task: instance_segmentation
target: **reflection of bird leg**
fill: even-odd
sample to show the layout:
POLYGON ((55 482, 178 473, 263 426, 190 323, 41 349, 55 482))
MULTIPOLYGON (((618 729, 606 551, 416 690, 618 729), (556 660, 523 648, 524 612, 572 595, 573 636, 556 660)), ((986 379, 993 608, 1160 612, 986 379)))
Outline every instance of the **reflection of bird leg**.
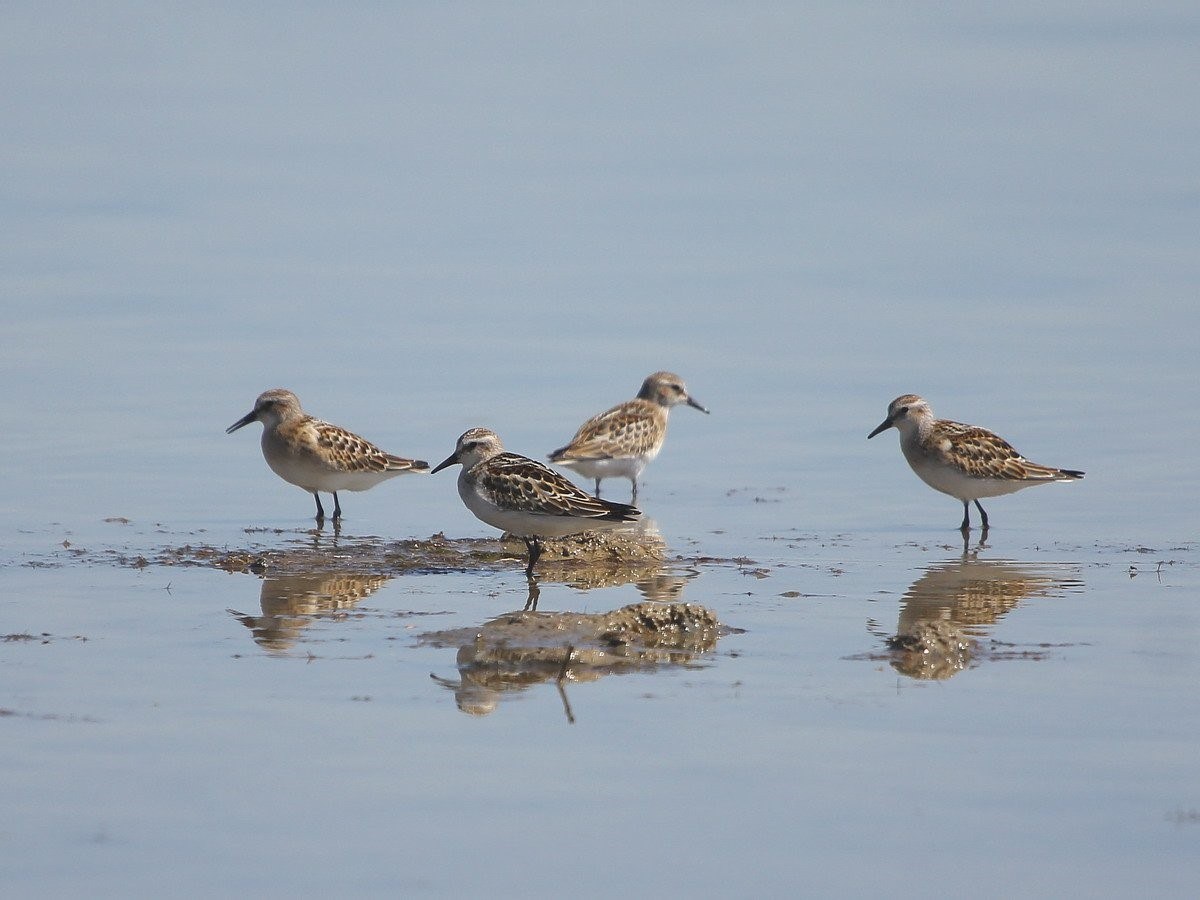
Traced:
POLYGON ((526 568, 526 576, 532 577, 534 567, 542 554, 543 547, 540 540, 537 536, 523 539, 528 549, 528 564, 526 568))
POLYGON ((561 682, 556 682, 557 689, 559 693, 564 709, 568 724, 575 724, 576 721, 563 685, 561 682))
POLYGON ((972 561, 977 559, 979 552, 987 547, 986 542, 989 530, 986 525, 980 529, 978 541, 972 549, 970 542, 970 531, 966 530, 962 531, 963 541, 963 547, 962 558, 964 562, 972 561))
POLYGON ((528 594, 527 601, 524 607, 524 611, 536 611, 538 602, 540 595, 540 589, 535 578, 531 575, 527 575, 528 589, 528 594))
POLYGON ((313 541, 312 550, 317 551, 325 549, 337 550, 338 544, 338 539, 341 533, 341 519, 332 519, 332 540, 323 546, 323 540, 325 537, 324 525, 326 520, 319 520, 317 527, 308 532, 312 537, 313 541))
POLYGON ((575 648, 572 645, 567 647, 565 657, 559 673, 557 677, 559 682, 563 681, 569 674, 570 665, 575 648))
POLYGON ((569 724, 575 724, 575 718, 568 698, 565 690, 564 683, 569 673, 570 665, 575 648, 572 645, 567 647, 562 667, 556 680, 556 686, 563 704, 565 714, 569 724))

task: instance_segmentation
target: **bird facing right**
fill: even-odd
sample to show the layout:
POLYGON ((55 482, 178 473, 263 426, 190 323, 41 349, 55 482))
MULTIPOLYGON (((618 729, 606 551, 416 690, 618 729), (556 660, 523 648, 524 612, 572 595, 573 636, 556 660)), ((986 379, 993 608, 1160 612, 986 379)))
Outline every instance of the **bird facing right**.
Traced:
POLYGON ((682 378, 672 373, 660 370, 645 379, 637 396, 589 419, 581 426, 568 444, 548 454, 550 461, 573 469, 582 475, 595 480, 595 495, 599 497, 601 480, 608 477, 626 477, 632 482, 631 502, 637 502, 637 480, 643 470, 659 453, 665 440, 670 408, 680 404, 686 404, 706 414, 710 411, 690 396, 682 378))
POLYGON ((1083 471, 1048 467, 1030 462, 1001 437, 983 428, 936 418, 925 400, 914 394, 905 394, 892 401, 885 420, 868 435, 869 439, 894 426, 899 431, 902 452, 914 472, 931 487, 958 499, 964 504, 964 518, 959 528, 965 532, 970 529, 969 504, 973 500, 982 518, 982 529, 986 532, 989 526, 987 514, 979 502, 980 498, 1004 495, 1038 484, 1077 480, 1085 476, 1083 471))

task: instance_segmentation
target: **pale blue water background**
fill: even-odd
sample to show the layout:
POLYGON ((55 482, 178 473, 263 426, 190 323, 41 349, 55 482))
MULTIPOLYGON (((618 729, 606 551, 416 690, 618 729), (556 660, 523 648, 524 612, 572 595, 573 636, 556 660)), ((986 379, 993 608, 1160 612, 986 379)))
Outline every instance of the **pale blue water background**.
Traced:
MULTIPOLYGON (((1200 103, 1200 15, 1191 4, 970 4, 954 6, 494 5, 222 8, 9 4, 0 14, 4 89, 0 374, 5 389, 0 633, 52 634, 50 643, 0 643, 0 761, 7 811, 0 829, 0 887, 5 894, 512 895, 692 894, 921 894, 946 883, 985 896, 1191 892, 1200 863, 1196 444, 1200 103), (516 450, 541 456, 659 367, 680 372, 712 416, 681 408, 640 498, 676 554, 753 558, 766 579, 735 565, 704 566, 683 593, 740 629, 698 666, 571 685, 572 726, 552 685, 539 685, 471 719, 428 674, 454 678, 454 652, 417 644, 422 631, 474 625, 525 601, 520 572, 413 575, 390 580, 345 618, 316 617, 288 653, 266 653, 226 608, 256 612, 261 581, 207 570, 34 565, 71 546, 141 552, 184 543, 283 546, 308 528, 312 500, 268 473, 251 430, 223 435, 265 387, 292 387, 309 409, 398 452, 440 461, 466 427, 489 424, 516 450), (1045 658, 986 660, 945 682, 917 682, 872 659, 922 574, 958 558, 958 505, 918 482, 889 435, 865 441, 897 393, 920 391, 939 414, 996 428, 1036 461, 1088 470, 1086 481, 992 500, 988 558, 1044 574, 1059 587, 1023 600, 983 635, 1045 658)), ((346 533, 394 538, 489 534, 458 503, 450 473, 345 495, 346 533)), ((549 582, 541 608, 606 610, 641 598, 632 585, 584 592, 549 582)))

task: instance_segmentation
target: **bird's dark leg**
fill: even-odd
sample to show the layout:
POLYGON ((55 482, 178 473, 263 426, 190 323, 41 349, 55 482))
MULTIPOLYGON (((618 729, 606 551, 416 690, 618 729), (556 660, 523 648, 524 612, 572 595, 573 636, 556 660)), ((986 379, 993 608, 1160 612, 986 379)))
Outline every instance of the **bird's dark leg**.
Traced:
POLYGON ((960 530, 964 532, 964 533, 970 530, 969 512, 969 502, 965 500, 963 501, 964 511, 964 517, 960 525, 960 530))
POLYGON ((985 532, 989 527, 989 523, 987 514, 977 499, 974 501, 982 519, 982 528, 985 532))
POLYGON ((334 522, 338 522, 342 517, 342 513, 338 496, 336 490, 333 494, 335 505, 333 516, 334 522))
POLYGON ((534 567, 542 553, 542 547, 540 541, 537 537, 524 538, 528 552, 528 564, 526 568, 526 576, 532 579, 534 567))
POLYGON ((631 492, 631 504, 636 504, 637 500, 638 492, 638 484, 636 478, 631 478, 632 491, 631 492))
POLYGON ((323 523, 325 518, 325 512, 318 493, 314 491, 313 493, 316 503, 316 521, 319 523, 323 523))
POLYGON ((596 477, 595 482, 595 489, 594 496, 599 499, 600 493, 600 489, 601 479, 596 477))

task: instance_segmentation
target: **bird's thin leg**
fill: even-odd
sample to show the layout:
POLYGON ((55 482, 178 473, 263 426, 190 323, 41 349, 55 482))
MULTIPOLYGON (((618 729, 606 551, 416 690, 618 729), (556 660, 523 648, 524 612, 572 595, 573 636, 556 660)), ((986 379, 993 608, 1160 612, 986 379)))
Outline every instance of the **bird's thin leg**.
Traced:
POLYGON ((975 504, 982 518, 982 528, 985 532, 989 527, 989 523, 987 513, 980 504, 978 500, 974 500, 975 504))
POLYGON ((325 512, 318 493, 314 491, 313 495, 315 499, 317 512, 315 517, 318 523, 323 523, 325 516, 325 512))
POLYGON ((638 495, 638 484, 636 478, 631 478, 632 489, 631 496, 631 504, 636 504, 638 495))
POLYGON ((334 523, 340 521, 342 514, 337 492, 335 491, 333 494, 335 505, 333 516, 334 523))
POLYGON ((526 576, 532 579, 534 566, 542 554, 542 547, 540 541, 537 537, 525 539, 528 552, 528 564, 526 568, 526 576))
POLYGON ((966 532, 970 530, 969 511, 969 502, 965 500, 963 501, 964 511, 964 517, 960 526, 961 531, 966 532))
POLYGON ((598 499, 600 495, 600 489, 601 479, 596 477, 595 482, 595 490, 594 494, 598 499))

